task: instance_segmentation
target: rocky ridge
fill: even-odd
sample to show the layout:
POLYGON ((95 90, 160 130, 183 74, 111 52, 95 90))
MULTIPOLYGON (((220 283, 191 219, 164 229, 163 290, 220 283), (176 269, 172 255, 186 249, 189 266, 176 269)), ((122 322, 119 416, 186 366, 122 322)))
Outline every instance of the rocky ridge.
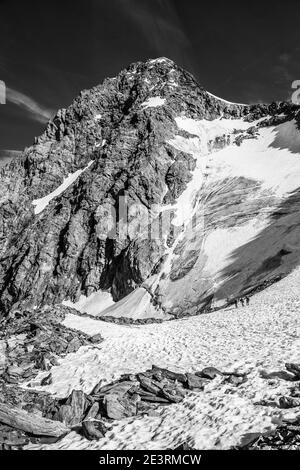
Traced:
MULTIPOLYGON (((82 346, 89 346, 98 344, 102 342, 101 335, 90 336, 67 327, 61 324, 70 309, 63 307, 57 308, 45 307, 47 308, 30 311, 15 312, 1 321, 0 338, 0 349, 1 355, 0 372, 0 379, 6 383, 11 384, 19 384, 23 382, 27 382, 34 378, 41 371, 49 371, 51 367, 58 364, 58 359, 70 353, 74 353, 79 350, 82 346)), ((45 378, 45 384, 51 378, 45 378)))

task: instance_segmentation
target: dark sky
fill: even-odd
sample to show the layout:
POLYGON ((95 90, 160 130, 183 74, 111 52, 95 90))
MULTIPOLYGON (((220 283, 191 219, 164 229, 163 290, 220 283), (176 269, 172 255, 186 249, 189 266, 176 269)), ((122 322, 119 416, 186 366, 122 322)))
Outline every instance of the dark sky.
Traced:
POLYGON ((58 108, 68 106, 81 89, 91 87, 99 83, 107 76, 114 76, 131 62, 162 56, 167 56, 193 73, 207 90, 230 101, 249 103, 253 102, 289 99, 292 92, 291 83, 300 78, 300 0, 264 1, 170 0, 53 0, 49 2, 38 0, 0 0, 0 79, 6 83, 7 103, 0 106, 0 155, 8 155, 7 150, 18 150, 32 144, 33 138, 41 133, 47 120, 58 108))

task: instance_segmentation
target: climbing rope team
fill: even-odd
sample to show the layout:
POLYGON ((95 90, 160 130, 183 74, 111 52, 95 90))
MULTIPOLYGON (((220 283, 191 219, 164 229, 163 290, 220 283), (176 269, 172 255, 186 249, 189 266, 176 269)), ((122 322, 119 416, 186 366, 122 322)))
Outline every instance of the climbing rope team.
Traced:
POLYGON ((238 299, 235 299, 234 302, 235 307, 238 308, 239 304, 239 301, 242 307, 247 306, 250 304, 250 298, 247 296, 244 297, 242 297, 238 299))

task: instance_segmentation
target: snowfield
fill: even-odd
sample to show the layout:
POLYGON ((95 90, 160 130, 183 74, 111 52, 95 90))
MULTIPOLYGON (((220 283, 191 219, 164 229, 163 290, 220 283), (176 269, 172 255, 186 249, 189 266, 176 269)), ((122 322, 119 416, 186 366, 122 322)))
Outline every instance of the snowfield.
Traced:
POLYGON ((87 297, 82 294, 77 302, 73 302, 69 300, 62 301, 62 305, 73 308, 78 311, 82 313, 86 313, 92 315, 96 315, 103 310, 112 306, 114 302, 110 293, 101 290, 96 292, 87 297))
MULTIPOLYGON (((235 129, 244 132, 262 120, 247 122, 241 119, 196 120, 185 116, 177 116, 175 120, 179 130, 189 132, 189 138, 176 134, 166 142, 180 151, 192 155, 197 163, 191 179, 174 204, 160 207, 163 212, 172 209, 175 214, 171 225, 178 227, 184 224, 185 230, 179 232, 172 246, 167 248, 165 263, 155 279, 145 281, 153 293, 158 285, 163 299, 162 305, 168 313, 177 308, 186 311, 201 303, 204 296, 214 294, 213 306, 224 306, 227 297, 233 297, 249 287, 247 277, 253 276, 252 283, 257 278, 257 268, 264 260, 276 257, 281 250, 294 246, 298 240, 297 224, 288 216, 272 224, 272 212, 299 187, 300 171, 300 135, 294 120, 270 127, 257 128, 257 137, 243 140, 240 145, 233 144, 235 129), (210 143, 221 137, 230 143, 223 148, 211 150, 210 143), (243 256, 239 256, 239 266, 235 266, 235 254, 244 247, 248 247, 243 256), (190 231, 191 222, 195 216, 198 225, 190 231), (269 235, 255 244, 256 240, 269 230, 269 235), (205 223, 211 211, 212 227, 205 223), (181 267, 186 265, 192 267, 180 274, 181 267), (288 231, 284 230, 284 226, 293 228, 288 231), (242 272, 239 276, 234 277, 235 272, 242 272)), ((157 318, 168 318, 161 309, 154 308, 149 294, 143 289, 138 289, 117 303, 103 301, 99 295, 91 299, 81 300, 75 304, 65 303, 82 312, 104 316, 125 317, 134 319, 157 318)), ((296 258, 292 253, 288 259, 287 255, 279 265, 277 274, 290 271, 289 267, 296 258)), ((157 97, 148 99, 146 106, 158 106, 164 100, 157 97)))
POLYGON ((235 146, 230 146, 218 152, 214 155, 215 171, 218 178, 229 176, 234 177, 242 177, 256 180, 262 184, 262 189, 268 189, 273 191, 277 196, 282 197, 295 190, 299 187, 300 165, 299 161, 300 143, 300 134, 296 127, 295 121, 290 121, 274 127, 265 128, 260 130, 258 139, 251 139, 244 142, 241 147, 235 146))
MULTIPOLYGON (((225 374, 207 382, 201 391, 188 391, 180 403, 168 403, 176 400, 177 384, 170 384, 175 390, 159 390, 139 377, 138 399, 158 404, 155 398, 143 393, 141 389, 155 390, 162 404, 142 416, 133 396, 130 405, 138 414, 126 419, 105 421, 108 432, 99 440, 86 440, 85 425, 77 427, 81 421, 91 419, 84 411, 75 415, 76 429, 57 442, 37 439, 26 446, 25 450, 172 450, 184 443, 195 449, 230 449, 246 443, 253 435, 270 431, 281 425, 285 418, 300 418, 300 407, 280 409, 281 396, 290 396, 291 389, 300 386, 285 363, 300 363, 300 110, 290 103, 266 105, 237 105, 207 92, 169 59, 161 57, 142 63, 132 64, 119 75, 90 90, 83 91, 69 108, 61 110, 36 145, 26 150, 19 163, 2 176, 4 190, 0 189, 4 221, 0 221, 0 264, 1 312, 14 314, 4 327, 9 337, 0 341, 0 374, 4 371, 4 382, 33 391, 47 392, 57 398, 66 399, 75 389, 90 394, 96 385, 103 386, 117 380, 124 374, 139 374, 155 366, 181 373, 195 373, 211 366, 225 373, 238 373, 247 379, 238 386, 231 384, 225 374), (249 306, 226 306, 247 295, 251 296, 249 306), (17 205, 29 199, 33 221, 17 205), (41 325, 35 324, 37 315, 28 315, 31 304, 35 313, 41 312, 41 325), (57 174, 59 159, 65 155, 68 161, 61 166, 63 173, 57 174), (73 331, 57 328, 56 318, 73 331), (76 335, 75 330, 97 338, 90 339, 76 335), (51 186, 44 187, 43 179, 48 173, 51 186), (59 134, 51 132, 59 121, 59 134)), ((100 405, 92 416, 100 417, 103 410, 103 389, 84 404, 86 409, 96 398, 100 405)), ((57 415, 55 402, 49 417, 63 420, 73 410, 64 406, 57 415)), ((109 412, 109 406, 123 406, 115 400, 107 404, 106 416, 124 416, 109 412)), ((46 403, 41 413, 48 414, 49 408, 46 403)))
MULTIPOLYGON (((64 325, 92 334, 101 333, 105 340, 99 347, 85 347, 61 360, 60 365, 52 368, 53 384, 41 388, 61 397, 67 396, 74 389, 81 389, 88 392, 101 380, 105 384, 125 373, 136 373, 150 368, 153 364, 173 370, 185 372, 201 370, 204 366, 213 366, 225 371, 248 372, 248 381, 238 388, 221 383, 223 379, 215 379, 201 393, 189 393, 182 403, 159 409, 157 416, 125 419, 111 424, 106 437, 96 442, 91 442, 74 433, 69 434, 61 441, 53 445, 29 445, 28 449, 162 449, 174 448, 186 440, 193 447, 201 449, 226 449, 240 443, 248 433, 254 433, 268 430, 280 423, 282 416, 292 417, 300 413, 300 409, 282 410, 275 405, 278 397, 286 393, 293 383, 278 377, 286 362, 299 362, 300 350, 299 329, 300 323, 299 318, 300 296, 299 291, 300 267, 284 279, 252 297, 250 307, 230 308, 205 315, 157 324, 138 326, 121 326, 70 314, 64 321, 64 325), (275 403, 265 406, 257 404, 262 399, 275 403), (265 374, 270 374, 269 378, 264 378, 265 374)), ((37 389, 42 373, 31 385, 37 389)))
POLYGON ((144 102, 140 105, 144 107, 144 109, 152 107, 156 107, 161 106, 165 103, 166 100, 160 97, 151 97, 147 99, 149 100, 144 101, 144 102))
MULTIPOLYGON (((188 311, 201 303, 204 297, 213 295, 213 306, 223 306, 226 302, 226 298, 238 296, 256 283, 261 283, 259 267, 265 259, 266 265, 287 247, 295 247, 289 258, 284 258, 273 271, 272 275, 288 273, 297 265, 298 215, 297 206, 292 207, 292 194, 298 191, 300 174, 299 143, 299 133, 294 120, 276 126, 257 128, 257 134, 254 138, 246 139, 239 145, 233 144, 234 130, 245 131, 261 120, 250 123, 241 120, 218 119, 211 121, 191 119, 183 116, 175 118, 178 127, 191 134, 190 139, 177 134, 167 142, 177 149, 191 154, 196 160, 196 167, 186 188, 177 199, 173 207, 176 213, 172 225, 185 225, 185 231, 180 232, 163 266, 165 277, 161 277, 159 285, 163 300, 163 306, 168 310, 188 311), (232 144, 211 152, 208 144, 212 140, 221 136, 232 144), (279 206, 285 204, 286 216, 274 221, 274 214, 279 206), (198 223, 192 231, 190 223, 194 215, 198 223)), ((265 278, 272 276, 263 266, 265 278)))
MULTIPOLYGON (((95 315, 95 319, 69 314, 64 321, 65 325, 92 335, 100 333, 105 341, 96 347, 85 347, 61 360, 60 365, 52 368, 52 385, 40 387, 41 374, 31 383, 32 387, 49 391, 59 397, 67 397, 74 388, 89 393, 99 381, 103 385, 119 378, 122 374, 141 372, 155 365, 179 372, 196 372, 210 365, 224 371, 248 373, 248 380, 239 387, 228 385, 220 378, 209 383, 203 392, 189 393, 182 403, 158 409, 155 415, 125 419, 111 424, 105 438, 91 442, 73 432, 55 445, 29 445, 30 449, 171 449, 187 441, 191 447, 202 449, 227 449, 243 443, 248 434, 267 431, 280 424, 283 416, 293 417, 300 413, 300 409, 282 410, 276 405, 280 396, 288 394, 293 382, 285 380, 282 374, 286 362, 300 362, 299 318, 300 296, 300 267, 284 279, 251 298, 250 306, 224 309, 210 314, 139 326, 108 323, 97 320, 96 315, 138 318, 163 317, 162 312, 154 310, 148 290, 140 287, 119 302, 113 304, 110 294, 98 292, 87 298, 81 297, 77 303, 63 302, 81 311, 95 315)), ((187 233, 181 232, 168 252, 162 272, 147 281, 153 292, 158 284, 165 294, 164 306, 168 307, 194 300, 209 288, 214 293, 225 284, 225 288, 214 301, 214 305, 223 305, 226 297, 243 291, 243 276, 252 262, 257 268, 264 259, 273 259, 283 246, 289 246, 297 240, 297 224, 283 218, 269 228, 271 213, 299 187, 300 167, 299 158, 300 140, 295 121, 258 129, 256 138, 246 139, 239 145, 232 145, 236 129, 244 131, 256 124, 234 119, 196 120, 181 116, 176 118, 177 128, 189 132, 190 138, 177 134, 167 142, 178 150, 191 154, 196 160, 196 167, 189 183, 174 205, 176 216, 171 223, 175 225, 187 224, 201 207, 200 188, 208 201, 217 221, 202 239, 203 227, 197 226, 199 236, 193 238, 187 233), (172 283, 170 274, 176 263, 183 264, 193 250, 198 253, 198 260, 187 274, 172 283), (239 266, 236 284, 226 291, 226 283, 230 284, 231 272, 224 274, 233 261, 236 250, 249 246, 242 258, 245 265, 239 266), (212 152, 209 144, 217 138, 225 138, 230 144, 212 152), (272 230, 257 249, 255 239, 268 230, 272 230), (228 196, 237 198, 231 213, 227 211, 228 196), (295 233, 283 232, 286 227, 295 227, 295 233), (251 215, 244 220, 243 213, 251 215)), ((142 103, 143 108, 161 106, 165 101, 157 96, 142 103)))
POLYGON ((52 192, 46 196, 42 198, 32 201, 32 205, 35 205, 34 209, 35 215, 40 214, 48 205, 51 201, 60 195, 77 180, 79 176, 91 166, 94 162, 92 159, 85 168, 78 170, 73 173, 69 174, 64 180, 62 184, 52 192))

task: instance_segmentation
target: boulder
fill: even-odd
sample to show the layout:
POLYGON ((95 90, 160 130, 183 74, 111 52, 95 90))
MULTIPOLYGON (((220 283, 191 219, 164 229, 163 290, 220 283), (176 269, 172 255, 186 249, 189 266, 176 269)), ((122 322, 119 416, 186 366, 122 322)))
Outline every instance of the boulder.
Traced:
POLYGON ((0 424, 0 446, 3 445, 11 446, 16 447, 21 447, 28 444, 29 443, 29 439, 24 432, 14 429, 11 427, 6 425, 0 424))
POLYGON ((35 413, 27 413, 26 411, 19 409, 10 407, 0 402, 0 423, 3 423, 32 435, 41 436, 46 436, 61 437, 69 432, 69 427, 58 421, 51 420, 44 418, 40 416, 35 413))
POLYGON ((204 388, 208 381, 209 380, 191 373, 188 373, 186 374, 187 378, 187 387, 191 390, 204 390, 204 388))
POLYGON ((171 387, 164 387, 161 391, 161 395, 171 403, 179 403, 183 400, 183 396, 180 394, 178 394, 176 389, 171 387))
POLYGON ((54 414, 54 419, 56 419, 61 422, 70 427, 74 422, 74 416, 72 408, 70 405, 61 405, 59 409, 55 415, 54 414))
POLYGON ((200 372, 195 374, 198 376, 212 380, 216 378, 217 376, 221 376, 224 375, 223 373, 214 367, 206 367, 200 372))
POLYGON ((96 418, 96 417, 99 413, 99 408, 100 410, 99 404, 98 402, 94 402, 90 408, 88 412, 85 417, 85 420, 91 420, 96 418))
POLYGON ((70 406, 71 410, 72 418, 68 424, 72 426, 82 423, 81 422, 84 417, 86 409, 88 405, 84 392, 80 390, 73 390, 70 396, 67 400, 65 404, 66 406, 70 406))
POLYGON ((186 374, 174 372, 170 371, 171 370, 161 368, 155 365, 153 365, 152 368, 152 373, 156 374, 157 376, 157 373, 160 373, 163 378, 165 378, 183 383, 187 383, 186 382, 187 379, 186 374))
POLYGON ((143 374, 138 374, 137 377, 140 383, 142 388, 147 391, 156 395, 160 393, 161 389, 161 387, 159 384, 159 382, 152 380, 145 375, 143 374))
POLYGON ((103 339, 101 335, 102 334, 95 334, 97 335, 93 335, 90 339, 90 342, 93 344, 97 344, 103 341, 103 339))
POLYGON ((109 394, 105 396, 104 401, 103 402, 106 414, 108 418, 116 420, 120 420, 126 418, 136 415, 137 411, 137 406, 135 402, 124 396, 123 397, 113 394, 109 394))
POLYGON ((78 351, 78 350, 82 345, 81 341, 77 338, 73 338, 72 340, 67 347, 67 353, 73 353, 78 351))
POLYGON ((300 364, 290 363, 286 363, 285 366, 288 371, 294 375, 296 380, 300 380, 300 364))
POLYGON ((104 396, 108 394, 112 394, 120 396, 123 396, 129 391, 138 385, 139 385, 139 383, 136 379, 135 381, 120 381, 100 387, 96 386, 93 391, 91 395, 99 397, 104 396))
POLYGON ((300 407, 300 398, 284 396, 283 396, 279 398, 279 407, 285 409, 297 407, 300 407))
POLYGON ((170 404, 170 402, 169 398, 165 398, 162 396, 157 396, 153 394, 145 392, 140 392, 139 394, 143 402, 147 402, 161 404, 170 404))
POLYGON ((103 423, 97 421, 89 420, 84 420, 82 424, 82 430, 85 437, 89 440, 98 440, 104 437, 106 432, 106 429, 103 423))
POLYGON ((248 380, 246 376, 247 375, 244 375, 238 376, 233 374, 228 376, 224 379, 224 383, 226 383, 235 386, 239 386, 246 382, 248 380))

